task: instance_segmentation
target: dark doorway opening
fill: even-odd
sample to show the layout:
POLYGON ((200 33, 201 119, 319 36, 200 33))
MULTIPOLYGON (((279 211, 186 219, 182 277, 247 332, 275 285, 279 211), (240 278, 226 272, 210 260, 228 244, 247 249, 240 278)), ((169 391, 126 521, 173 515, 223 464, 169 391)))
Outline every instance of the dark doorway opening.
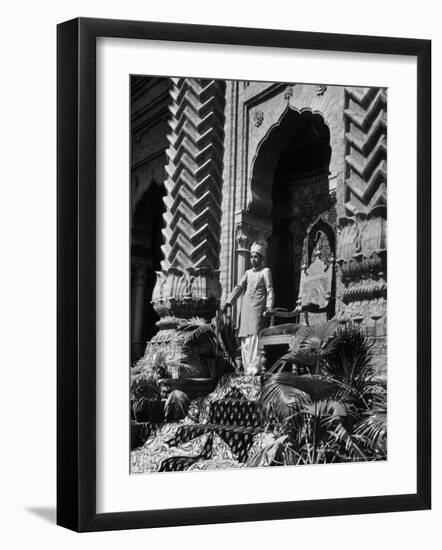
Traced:
POLYGON ((156 281, 156 271, 160 270, 162 255, 161 247, 163 243, 163 215, 165 207, 163 200, 165 190, 164 186, 153 181, 137 205, 132 217, 131 258, 132 275, 131 286, 132 290, 131 345, 131 359, 133 363, 144 354, 146 343, 157 331, 155 325, 159 318, 155 312, 150 301, 156 281))
POLYGON ((308 229, 317 217, 330 209, 329 184, 329 167, 331 152, 329 130, 322 117, 309 112, 298 113, 294 111, 288 111, 279 125, 272 130, 267 139, 265 150, 270 151, 274 146, 280 150, 273 150, 271 155, 276 161, 273 176, 271 197, 272 201, 271 219, 273 227, 269 245, 268 263, 273 273, 275 292, 275 306, 294 309, 298 296, 302 265, 308 261, 307 238, 308 229), (285 134, 285 139, 281 139, 280 133, 285 134))

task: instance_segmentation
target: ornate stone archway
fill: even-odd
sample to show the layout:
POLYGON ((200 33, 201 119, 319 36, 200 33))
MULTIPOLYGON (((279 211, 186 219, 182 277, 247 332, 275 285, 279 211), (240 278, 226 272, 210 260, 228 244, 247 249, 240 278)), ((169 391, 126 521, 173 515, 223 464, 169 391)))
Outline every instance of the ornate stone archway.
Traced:
POLYGON ((247 267, 248 249, 255 239, 267 244, 269 252, 267 260, 274 273, 274 281, 277 306, 294 307, 298 296, 301 268, 308 228, 319 215, 329 216, 330 210, 333 206, 329 191, 329 166, 331 154, 329 129, 322 115, 309 109, 297 110, 288 106, 280 118, 268 131, 257 148, 249 179, 250 197, 247 208, 236 216, 236 227, 237 281, 247 267))

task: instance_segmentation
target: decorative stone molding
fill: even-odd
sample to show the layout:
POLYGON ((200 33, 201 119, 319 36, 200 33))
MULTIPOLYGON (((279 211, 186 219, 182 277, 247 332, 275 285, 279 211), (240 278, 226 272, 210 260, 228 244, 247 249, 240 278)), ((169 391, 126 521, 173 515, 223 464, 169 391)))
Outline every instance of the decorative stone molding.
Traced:
POLYGON ((387 295, 387 287, 386 283, 380 283, 378 284, 371 284, 366 286, 356 287, 352 287, 344 291, 344 292, 341 298, 345 304, 349 304, 352 302, 368 300, 382 298, 386 299, 387 295))
POLYGON ((316 90, 316 95, 318 96, 322 96, 327 90, 327 85, 323 84, 320 85, 319 84, 316 90))
POLYGON ((221 211, 224 125, 225 83, 221 81, 184 78, 173 79, 170 127, 172 131, 168 138, 170 143, 167 153, 168 158, 165 203, 166 207, 165 220, 162 269, 167 270, 171 267, 192 268, 203 267, 217 270, 219 266, 221 211))

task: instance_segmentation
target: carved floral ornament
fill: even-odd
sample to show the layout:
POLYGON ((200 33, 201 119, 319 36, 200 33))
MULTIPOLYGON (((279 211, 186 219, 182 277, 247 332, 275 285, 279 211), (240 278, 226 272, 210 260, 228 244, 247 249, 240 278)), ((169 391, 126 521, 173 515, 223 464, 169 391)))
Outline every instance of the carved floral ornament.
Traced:
POLYGON ((253 115, 253 120, 255 127, 260 127, 264 119, 264 112, 261 110, 256 110, 253 115))

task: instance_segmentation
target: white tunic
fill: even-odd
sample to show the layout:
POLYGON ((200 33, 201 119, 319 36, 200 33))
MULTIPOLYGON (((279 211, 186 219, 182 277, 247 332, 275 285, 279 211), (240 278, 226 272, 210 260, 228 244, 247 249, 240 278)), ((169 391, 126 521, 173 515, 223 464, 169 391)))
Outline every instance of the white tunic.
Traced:
POLYGON ((257 335, 264 326, 263 312, 266 308, 273 309, 274 296, 272 278, 270 269, 266 267, 255 271, 253 268, 246 271, 240 282, 232 291, 226 301, 229 304, 233 304, 241 294, 244 294, 240 315, 240 324, 238 336, 241 338, 253 335, 257 335))

